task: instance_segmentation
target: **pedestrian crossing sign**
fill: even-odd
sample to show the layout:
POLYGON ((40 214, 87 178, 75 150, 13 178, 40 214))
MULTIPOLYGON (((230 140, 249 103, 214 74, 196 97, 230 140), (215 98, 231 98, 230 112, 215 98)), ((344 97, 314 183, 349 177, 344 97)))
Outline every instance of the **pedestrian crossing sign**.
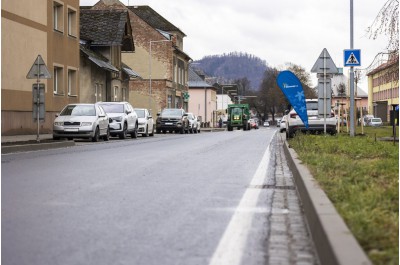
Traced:
POLYGON ((359 49, 347 49, 349 50, 344 50, 344 66, 361 66, 361 50, 359 49))

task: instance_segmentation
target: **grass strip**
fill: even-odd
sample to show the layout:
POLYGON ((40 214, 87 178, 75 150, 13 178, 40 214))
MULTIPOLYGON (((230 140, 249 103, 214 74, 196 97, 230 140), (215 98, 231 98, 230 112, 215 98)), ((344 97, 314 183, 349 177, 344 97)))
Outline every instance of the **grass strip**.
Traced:
POLYGON ((364 128, 365 136, 350 137, 346 134, 340 134, 336 136, 312 135, 297 135, 289 141, 290 147, 294 148, 300 158, 307 166, 329 198, 373 263, 378 265, 383 264, 399 264, 399 225, 398 221, 399 205, 399 154, 398 143, 379 141, 374 139, 391 135, 391 127, 384 128, 364 128))

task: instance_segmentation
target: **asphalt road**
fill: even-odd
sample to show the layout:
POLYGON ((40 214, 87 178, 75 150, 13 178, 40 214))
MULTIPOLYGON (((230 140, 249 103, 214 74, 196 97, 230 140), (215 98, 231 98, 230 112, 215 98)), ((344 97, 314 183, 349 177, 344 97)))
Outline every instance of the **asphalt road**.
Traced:
MULTIPOLYGON (((95 143, 79 142, 77 146, 61 149, 2 155, 2 264, 30 265, 81 264, 231 264, 281 264, 290 254, 292 262, 297 256, 272 247, 272 237, 287 250, 286 241, 282 243, 280 235, 290 221, 280 216, 288 214, 290 205, 280 205, 279 192, 285 191, 282 203, 289 201, 298 208, 298 199, 287 196, 288 192, 295 194, 293 187, 277 190, 269 188, 276 184, 276 172, 281 168, 276 145, 278 134, 275 127, 258 130, 208 133, 188 135, 170 134, 144 138, 95 143)), ((302 234, 300 240, 307 242, 307 254, 300 264, 315 264, 315 259, 311 254, 309 239, 302 234)), ((306 229, 298 210, 294 217, 306 229)))

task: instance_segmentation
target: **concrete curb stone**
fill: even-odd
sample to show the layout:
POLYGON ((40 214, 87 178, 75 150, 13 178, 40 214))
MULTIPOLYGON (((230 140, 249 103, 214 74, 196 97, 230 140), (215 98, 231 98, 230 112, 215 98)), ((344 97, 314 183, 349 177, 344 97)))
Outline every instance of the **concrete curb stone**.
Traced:
POLYGON ((54 141, 56 142, 51 142, 31 143, 33 144, 27 143, 22 143, 17 142, 14 144, 2 144, 1 148, 1 152, 2 154, 6 154, 18 152, 34 151, 52 149, 57 148, 61 148, 75 146, 75 142, 73 141, 54 141))

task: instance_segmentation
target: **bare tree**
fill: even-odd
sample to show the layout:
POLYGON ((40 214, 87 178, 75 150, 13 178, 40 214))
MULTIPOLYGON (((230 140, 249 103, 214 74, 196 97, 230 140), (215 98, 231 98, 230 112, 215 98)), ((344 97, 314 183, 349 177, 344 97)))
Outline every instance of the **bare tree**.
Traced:
POLYGON ((399 3, 398 0, 388 0, 379 12, 371 26, 367 30, 369 37, 375 40, 379 35, 384 34, 389 38, 389 42, 386 49, 393 51, 398 51, 399 45, 399 37, 398 20, 399 14, 398 7, 399 3))

